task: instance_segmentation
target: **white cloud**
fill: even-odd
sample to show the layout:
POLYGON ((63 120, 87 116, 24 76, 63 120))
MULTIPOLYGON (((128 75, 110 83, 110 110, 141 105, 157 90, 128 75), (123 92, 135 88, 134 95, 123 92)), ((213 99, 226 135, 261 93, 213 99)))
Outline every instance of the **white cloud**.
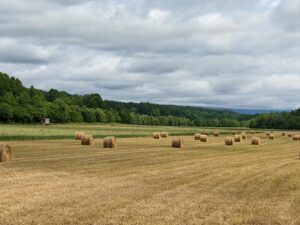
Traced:
POLYGON ((33 85, 44 89, 55 88, 77 93, 99 92, 104 98, 126 101, 148 101, 169 104, 198 105, 228 107, 290 109, 300 106, 295 96, 299 91, 300 67, 299 63, 300 57, 300 4, 292 0, 259 0, 255 1, 243 0, 225 0, 221 2, 217 0, 158 1, 134 0, 73 1, 69 0, 52 1, 48 0, 39 1, 3 0, 0 4, 0 66, 2 71, 9 73, 22 79, 26 85, 33 85))
POLYGON ((289 32, 299 32, 300 28, 299 29, 300 23, 300 3, 299 1, 289 0, 282 0, 274 11, 273 14, 273 18, 274 24, 279 26, 289 32))
POLYGON ((233 22, 231 18, 227 17, 226 17, 220 13, 208 13, 210 14, 205 14, 192 19, 191 18, 191 23, 196 25, 197 26, 201 29, 211 31, 219 32, 223 32, 227 30, 231 30, 235 28, 234 22, 233 22))
POLYGON ((158 9, 153 9, 149 11, 148 18, 151 23, 157 24, 161 24, 166 21, 166 20, 170 15, 170 13, 169 12, 158 9))

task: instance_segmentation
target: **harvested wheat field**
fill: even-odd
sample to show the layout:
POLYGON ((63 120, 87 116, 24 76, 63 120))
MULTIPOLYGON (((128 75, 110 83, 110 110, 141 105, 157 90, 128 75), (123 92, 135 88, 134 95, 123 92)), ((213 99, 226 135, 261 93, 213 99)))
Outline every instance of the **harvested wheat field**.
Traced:
POLYGON ((193 136, 181 137, 184 141, 184 148, 178 152, 173 150, 168 139, 156 141, 151 137, 118 139, 118 147, 112 151, 103 150, 103 139, 96 139, 92 146, 83 146, 76 140, 53 141, 20 141, 8 142, 14 150, 12 162, 0 163, 0 225, 51 225, 55 224, 111 225, 115 224, 192 225, 204 224, 209 225, 223 224, 230 225, 246 224, 251 225, 276 225, 281 224, 300 225, 300 161, 298 157, 300 149, 300 142, 291 141, 291 138, 278 136, 275 140, 270 140, 264 134, 258 135, 261 139, 261 145, 257 146, 251 145, 251 140, 246 140, 233 146, 224 146, 224 136, 211 137, 207 143, 196 142, 193 136))

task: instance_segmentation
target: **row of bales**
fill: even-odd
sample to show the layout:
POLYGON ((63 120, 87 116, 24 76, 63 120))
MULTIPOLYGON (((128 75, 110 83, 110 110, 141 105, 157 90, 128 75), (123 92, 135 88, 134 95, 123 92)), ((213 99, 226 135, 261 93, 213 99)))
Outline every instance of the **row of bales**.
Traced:
MULTIPOLYGON (((82 145, 92 145, 94 141, 93 136, 91 135, 87 135, 82 132, 79 131, 75 133, 75 140, 80 140, 82 145)), ((115 137, 113 136, 111 137, 105 137, 103 140, 103 147, 106 148, 116 148, 117 146, 117 142, 115 137)), ((156 132, 152 134, 153 139, 155 139, 168 138, 169 136, 168 132, 156 132)))
MULTIPOLYGON (((300 133, 288 133, 287 136, 293 138, 291 139, 295 141, 300 140, 300 133)), ((282 133, 282 136, 286 136, 286 133, 282 133)))
POLYGON ((154 132, 152 135, 153 139, 169 138, 167 137, 169 137, 169 133, 165 131, 163 132, 154 132))
MULTIPOLYGON (((235 143, 239 143, 247 139, 247 133, 244 131, 240 133, 233 131, 231 136, 226 137, 225 140, 225 145, 234 145, 235 143)), ((215 137, 219 137, 221 132, 217 131, 213 131, 212 133, 207 132, 197 133, 194 134, 194 138, 195 140, 199 140, 201 142, 208 142, 209 137, 211 134, 215 137)), ((82 132, 76 132, 75 135, 75 139, 77 140, 81 140, 81 144, 84 145, 92 145, 93 143, 93 136, 91 135, 86 135, 82 132)), ((116 148, 117 146, 117 142, 115 137, 107 137, 103 139, 103 147, 106 148, 116 148)), ((184 143, 183 139, 180 138, 176 138, 171 140, 171 146, 174 148, 182 148, 184 143)), ((163 138, 167 138, 169 137, 169 133, 165 131, 161 132, 154 132, 152 135, 153 139, 159 140, 159 139, 163 138)), ((251 143, 253 145, 260 145, 261 143, 261 138, 256 136, 252 136, 256 133, 253 131, 249 132, 252 134, 251 143)), ((273 141, 276 137, 274 133, 272 132, 266 132, 266 136, 273 141)), ((288 136, 294 137, 293 138, 293 140, 300 140, 300 134, 296 135, 291 135, 289 132, 288 136)), ((282 132, 282 136, 286 136, 286 134, 282 132)))
MULTIPOLYGON (((231 134, 234 136, 226 137, 225 140, 225 145, 234 145, 235 143, 242 142, 242 140, 243 140, 247 139, 247 135, 246 132, 242 132, 239 134, 235 131, 231 134)), ((211 133, 207 132, 197 133, 194 134, 194 140, 202 142, 208 142, 209 138, 209 137, 211 134, 215 137, 219 137, 220 136, 220 132, 218 131, 214 131, 211 133)), ((177 138, 173 139, 172 138, 171 145, 174 148, 179 148, 183 147, 183 143, 184 143, 183 139, 177 138)), ((154 133, 153 134, 153 139, 159 139, 163 137, 168 137, 169 135, 162 136, 164 135, 161 135, 167 132, 156 132, 154 133)), ((260 145, 261 141, 262 140, 258 137, 252 136, 251 143, 253 145, 260 145)), ((251 134, 255 134, 254 130, 253 132, 252 130, 251 134)))
MULTIPOLYGON (((159 139, 163 138, 167 138, 169 137, 169 133, 165 131, 163 132, 154 132, 152 135, 153 139, 159 140, 159 139)), ((172 139, 171 146, 174 148, 181 148, 183 147, 183 143, 184 143, 183 139, 179 138, 175 139, 172 139)))
MULTIPOLYGON (((244 131, 240 133, 234 131, 231 136, 225 137, 225 145, 233 145, 242 141, 243 140, 247 139, 247 135, 244 131)), ((6 162, 11 160, 12 156, 12 149, 10 145, 6 144, 0 144, 0 162, 6 162)), ((92 135, 87 135, 82 132, 75 132, 75 140, 80 140, 82 145, 91 145, 94 143, 94 139, 92 135)), ((197 133, 194 134, 194 139, 201 142, 208 142, 209 138, 211 134, 215 137, 220 137, 220 131, 215 131, 210 134, 209 132, 197 133)), ((103 140, 103 148, 117 148, 117 142, 116 138, 112 136, 113 137, 105 137, 103 140)), ((184 143, 183 138, 173 138, 170 145, 174 148, 182 148, 184 143)), ((165 131, 163 132, 156 132, 152 134, 153 139, 169 138, 169 133, 165 131)), ((286 136, 295 140, 300 140, 300 133, 289 133, 281 132, 281 136, 285 137, 286 136)), ((260 145, 261 141, 260 137, 254 136, 255 132, 251 131, 250 133, 252 134, 251 143, 253 145, 260 145)), ((276 136, 274 132, 265 132, 267 138, 271 140, 275 140, 276 136)), ((299 157, 300 159, 300 154, 299 157)))
MULTIPOLYGON (((234 145, 235 143, 239 143, 247 139, 247 133, 244 131, 239 134, 237 133, 239 132, 234 131, 231 136, 225 137, 225 145, 234 145)), ((199 141, 202 142, 208 142, 208 140, 210 135, 207 131, 202 133, 195 133, 194 135, 194 139, 199 141)), ((256 131, 251 131, 250 133, 252 134, 251 141, 251 145, 260 145, 261 143, 261 138, 257 136, 254 136, 255 132, 256 131)), ((183 145, 183 140, 179 139, 173 139, 171 145, 176 148, 184 146, 183 145)), ((283 131, 282 136, 285 136, 292 137, 293 140, 300 140, 300 134, 295 134, 291 133, 287 134, 283 131)), ((276 136, 274 132, 266 132, 266 134, 267 138, 271 140, 275 140, 276 136)), ((211 134, 216 137, 219 137, 220 134, 219 131, 215 131, 211 134)))
MULTIPOLYGON (((244 131, 239 134, 235 131, 232 134, 232 136, 229 136, 225 137, 225 139, 224 144, 230 146, 230 145, 234 145, 235 143, 239 143, 243 141, 241 140, 246 140, 248 138, 246 132, 244 132, 244 131)), ((252 136, 251 143, 253 145, 260 145, 261 141, 259 137, 252 136)), ((251 134, 255 134, 255 132, 251 132, 251 134)))
MULTIPOLYGON (((227 137, 225 140, 225 144, 228 145, 233 145, 234 142, 241 142, 243 138, 244 139, 247 139, 247 135, 246 132, 243 132, 239 135, 233 132, 233 137, 227 137)), ((282 137, 289 136, 287 137, 292 137, 293 140, 300 140, 300 134, 295 134, 291 133, 285 134, 287 133, 283 132, 281 134, 282 137)), ((251 140, 251 144, 254 145, 260 145, 261 141, 260 137, 252 136, 251 140)), ((276 138, 276 134, 274 132, 270 131, 269 131, 265 133, 268 139, 273 140, 277 139, 276 138)), ((253 130, 251 133, 252 135, 256 133, 253 130)))
MULTIPOLYGON (((240 142, 245 139, 247 139, 247 136, 245 132, 240 133, 242 134, 237 134, 237 132, 232 132, 233 136, 227 137, 225 139, 225 145, 234 145, 235 142, 240 142)), ((209 134, 206 132, 202 133, 198 133, 194 134, 194 139, 196 140, 200 140, 200 142, 208 142, 209 134)), ((213 134, 214 137, 219 137, 220 134, 219 131, 214 131, 213 134)), ((255 143, 257 142, 252 142, 255 143)))
MULTIPOLYGON (((244 131, 240 133, 234 131, 231 136, 225 137, 225 142, 224 142, 226 146, 232 146, 236 143, 239 143, 248 138, 246 132, 244 131)), ((214 137, 220 137, 220 131, 213 131, 212 133, 207 132, 199 133, 194 133, 194 139, 203 142, 208 142, 209 137, 211 133, 214 137)), ((75 139, 80 140, 82 145, 90 145, 93 143, 93 139, 91 135, 85 135, 81 132, 76 132, 75 139)), ((103 139, 103 148, 116 148, 117 146, 116 137, 107 137, 103 139)), ((173 138, 171 142, 171 147, 174 148, 178 148, 178 149, 182 148, 184 144, 184 140, 181 138, 173 138)), ((154 132, 152 135, 153 139, 158 140, 162 138, 169 138, 169 133, 165 131, 163 132, 154 132)), ((255 136, 255 131, 250 131, 250 134, 252 134, 251 141, 251 145, 261 145, 261 137, 255 136)), ((274 132, 266 132, 266 136, 271 140, 275 140, 276 136, 274 132)), ((300 134, 295 134, 289 133, 287 136, 293 138, 293 140, 300 140, 300 134)), ((286 133, 282 132, 282 136, 286 136, 286 133)), ((300 152, 299 154, 299 160, 300 158, 300 152)))
MULTIPOLYGON (((75 135, 75 140, 79 140, 81 141, 81 145, 92 145, 94 143, 94 139, 92 135, 86 135, 82 132, 76 132, 75 135)), ((113 137, 105 137, 103 140, 103 147, 106 148, 115 148, 117 147, 117 143, 116 138, 112 136, 113 137)))
MULTIPOLYGON (((243 140, 247 139, 247 138, 246 134, 238 135, 237 134, 232 137, 226 137, 225 140, 225 145, 234 145, 235 143, 239 143, 243 140)), ((260 145, 261 141, 260 137, 258 137, 252 136, 251 140, 251 144, 254 145, 260 145)))
MULTIPOLYGON (((288 137, 293 139, 291 140, 296 140, 294 141, 300 140, 300 133, 290 133, 282 132, 281 135, 283 137, 287 136, 288 137)), ((266 136, 270 139, 273 139, 273 141, 276 137, 275 133, 271 132, 266 132, 266 136)))

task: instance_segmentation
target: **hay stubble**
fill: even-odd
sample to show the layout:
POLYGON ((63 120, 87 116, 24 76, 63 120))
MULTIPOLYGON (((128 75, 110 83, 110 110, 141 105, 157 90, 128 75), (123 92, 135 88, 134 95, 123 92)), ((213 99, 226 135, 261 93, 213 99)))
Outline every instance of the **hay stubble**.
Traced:
POLYGON ((259 146, 252 146, 247 142, 243 142, 230 148, 225 148, 223 139, 212 137, 208 143, 195 142, 192 137, 183 137, 185 145, 184 151, 172 151, 168 138, 157 142, 151 138, 129 139, 119 139, 120 147, 113 151, 105 151, 100 147, 103 140, 96 140, 88 152, 77 141, 54 141, 14 142, 10 143, 14 148, 14 159, 8 164, 0 164, 1 177, 0 182, 0 225, 55 224, 126 224, 179 224, 236 224, 281 224, 298 225, 300 221, 300 184, 299 143, 287 138, 281 137, 273 141, 265 141, 259 146))

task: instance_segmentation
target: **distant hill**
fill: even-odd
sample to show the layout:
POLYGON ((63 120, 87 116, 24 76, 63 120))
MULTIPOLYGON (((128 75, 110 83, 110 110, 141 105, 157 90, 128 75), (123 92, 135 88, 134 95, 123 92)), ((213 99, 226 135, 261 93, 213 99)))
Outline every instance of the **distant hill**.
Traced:
POLYGON ((21 81, 4 73, 0 73, 0 122, 5 123, 39 123, 41 118, 48 117, 53 123, 85 122, 88 123, 120 123, 144 125, 192 126, 231 127, 247 127, 258 128, 281 129, 300 129, 300 109, 289 112, 270 112, 266 113, 266 110, 256 110, 234 109, 232 110, 186 106, 166 105, 156 104, 141 102, 142 103, 120 102, 108 100, 103 100, 99 94, 95 93, 83 95, 73 95, 66 92, 53 89, 46 91, 37 89, 32 86, 29 88, 24 87, 21 81))
POLYGON ((44 117, 49 117, 52 122, 60 123, 77 122, 125 123, 132 124, 159 125, 184 126, 220 126, 225 127, 248 126, 253 116, 240 114, 226 109, 215 109, 199 107, 154 104, 150 103, 127 103, 107 100, 103 100, 99 94, 95 93, 83 95, 73 95, 66 92, 53 89, 46 91, 37 89, 32 86, 29 88, 24 87, 21 81, 4 73, 0 73, 0 122, 37 123, 44 117))
POLYGON ((230 110, 237 113, 250 115, 261 114, 267 113, 278 112, 290 112, 293 110, 279 110, 263 109, 265 110, 261 109, 228 109, 230 110))

